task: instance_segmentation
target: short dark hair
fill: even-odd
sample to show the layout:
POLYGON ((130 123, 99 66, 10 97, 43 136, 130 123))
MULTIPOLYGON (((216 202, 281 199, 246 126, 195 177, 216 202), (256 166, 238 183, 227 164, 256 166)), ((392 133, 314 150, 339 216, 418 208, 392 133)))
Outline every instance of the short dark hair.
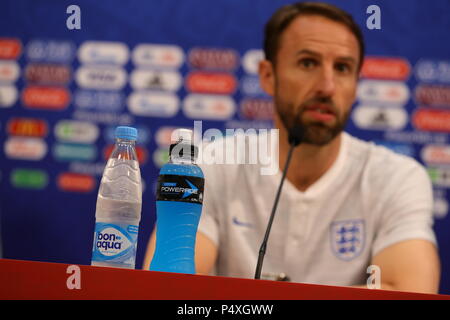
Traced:
POLYGON ((276 57, 279 47, 279 40, 281 35, 294 19, 300 16, 313 15, 318 15, 329 19, 344 25, 354 34, 357 39, 359 44, 360 54, 359 69, 361 68, 365 52, 365 48, 363 36, 360 28, 353 19, 351 15, 336 6, 324 3, 304 2, 299 2, 283 6, 275 12, 265 26, 264 48, 265 58, 274 64, 276 63, 276 57))

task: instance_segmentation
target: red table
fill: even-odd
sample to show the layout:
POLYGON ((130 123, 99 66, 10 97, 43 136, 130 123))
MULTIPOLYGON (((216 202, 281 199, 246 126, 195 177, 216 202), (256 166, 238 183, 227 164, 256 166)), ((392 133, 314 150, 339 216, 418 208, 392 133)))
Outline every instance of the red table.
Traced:
POLYGON ((434 295, 378 290, 281 282, 209 276, 191 275, 137 270, 133 270, 52 263, 0 259, 0 299, 140 299, 177 300, 287 300, 310 299, 368 299, 372 300, 387 299, 450 299, 449 295, 434 295))

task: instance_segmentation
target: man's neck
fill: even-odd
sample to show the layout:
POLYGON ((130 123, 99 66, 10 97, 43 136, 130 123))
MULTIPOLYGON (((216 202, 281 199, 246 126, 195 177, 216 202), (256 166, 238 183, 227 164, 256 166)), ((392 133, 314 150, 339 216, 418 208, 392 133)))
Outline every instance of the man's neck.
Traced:
MULTIPOLYGON (((299 191, 305 191, 330 169, 333 164, 336 160, 339 153, 342 137, 342 132, 326 146, 316 146, 308 144, 301 144, 294 149, 290 165, 286 177, 299 191)), ((287 157, 290 146, 288 142, 288 133, 284 126, 275 120, 275 126, 279 131, 279 162, 280 170, 283 170, 287 157)))

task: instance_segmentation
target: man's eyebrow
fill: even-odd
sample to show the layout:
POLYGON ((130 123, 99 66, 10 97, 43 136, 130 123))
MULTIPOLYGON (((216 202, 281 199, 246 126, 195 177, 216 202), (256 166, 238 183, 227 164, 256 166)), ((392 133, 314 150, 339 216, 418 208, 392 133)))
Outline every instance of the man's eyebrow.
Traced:
POLYGON ((357 62, 355 58, 348 56, 341 56, 343 57, 338 57, 337 60, 344 61, 346 61, 353 64, 357 64, 357 62))
POLYGON ((320 54, 319 53, 312 50, 306 49, 301 49, 303 50, 299 50, 296 54, 296 55, 307 54, 316 56, 320 56, 320 54))
MULTIPOLYGON (((314 56, 319 57, 321 56, 321 54, 315 51, 308 49, 302 49, 297 52, 296 55, 300 55, 305 54, 314 56)), ((341 56, 336 58, 338 59, 336 60, 345 61, 346 61, 350 63, 357 64, 357 62, 355 58, 350 56, 341 56)))

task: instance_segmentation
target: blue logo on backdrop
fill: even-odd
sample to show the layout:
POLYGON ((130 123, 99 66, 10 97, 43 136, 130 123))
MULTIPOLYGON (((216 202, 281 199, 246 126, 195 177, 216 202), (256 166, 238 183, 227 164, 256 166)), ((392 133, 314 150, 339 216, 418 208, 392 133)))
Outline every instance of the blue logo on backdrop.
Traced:
POLYGON ((342 221, 336 221, 331 224, 330 233, 330 237, 332 250, 335 255, 340 259, 348 261, 355 258, 363 251, 365 243, 365 227, 364 220, 346 220, 342 221))

